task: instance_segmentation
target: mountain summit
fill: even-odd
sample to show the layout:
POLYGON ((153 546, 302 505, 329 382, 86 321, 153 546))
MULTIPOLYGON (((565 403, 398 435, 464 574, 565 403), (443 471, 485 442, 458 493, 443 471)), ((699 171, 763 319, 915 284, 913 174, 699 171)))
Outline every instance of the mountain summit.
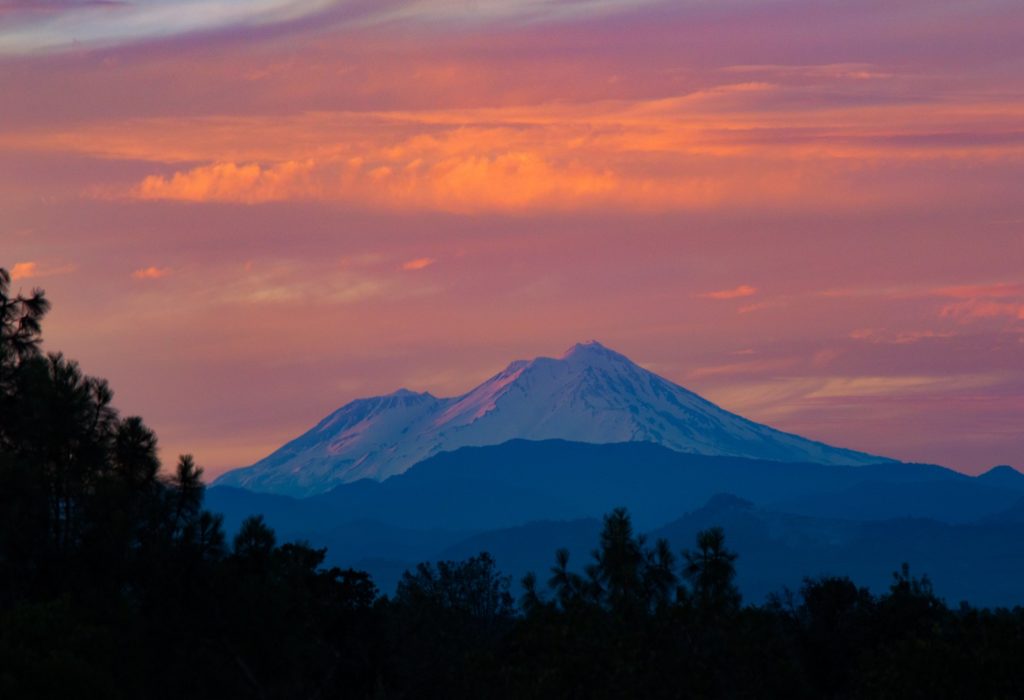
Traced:
POLYGON ((338 485, 366 478, 384 480, 435 454, 467 446, 495 445, 514 439, 542 440, 557 439, 588 443, 653 442, 681 452, 827 464, 869 464, 888 460, 806 439, 746 420, 633 363, 627 357, 593 341, 573 346, 559 358, 539 357, 529 361, 519 360, 462 396, 444 399, 403 389, 385 396, 355 400, 327 416, 311 430, 251 466, 224 474, 216 483, 261 491, 301 496, 324 492, 338 485))

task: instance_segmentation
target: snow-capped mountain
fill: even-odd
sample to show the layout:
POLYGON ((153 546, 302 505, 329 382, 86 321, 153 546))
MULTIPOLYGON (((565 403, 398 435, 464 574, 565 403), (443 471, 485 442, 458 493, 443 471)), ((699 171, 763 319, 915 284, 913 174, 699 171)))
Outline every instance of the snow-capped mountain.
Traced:
POLYGON ((398 474, 434 454, 467 446, 495 445, 517 438, 534 440, 557 439, 589 443, 649 441, 682 452, 746 457, 780 461, 854 465, 888 461, 881 458, 812 441, 746 420, 639 366, 595 341, 576 345, 559 358, 539 357, 530 361, 518 360, 465 395, 446 399, 403 389, 389 395, 353 401, 327 416, 314 428, 250 467, 227 472, 215 483, 262 491, 300 496, 322 493, 342 483, 368 478, 379 480, 398 474))

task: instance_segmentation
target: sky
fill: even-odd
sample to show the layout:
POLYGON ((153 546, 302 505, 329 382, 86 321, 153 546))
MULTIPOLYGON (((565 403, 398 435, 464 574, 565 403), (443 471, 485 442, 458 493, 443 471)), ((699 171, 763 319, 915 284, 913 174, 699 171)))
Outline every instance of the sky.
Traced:
POLYGON ((999 463, 1024 468, 1024 41, 1024 4, 1016 0, 143 0, 0 0, 0 264, 13 272, 16 288, 44 287, 54 306, 45 326, 46 349, 62 351, 111 383, 121 412, 141 415, 158 433, 165 463, 192 452, 210 477, 261 458, 348 400, 408 388, 444 396, 461 394, 516 359, 559 354, 577 341, 597 339, 646 367, 746 417, 832 444, 977 473, 999 463))

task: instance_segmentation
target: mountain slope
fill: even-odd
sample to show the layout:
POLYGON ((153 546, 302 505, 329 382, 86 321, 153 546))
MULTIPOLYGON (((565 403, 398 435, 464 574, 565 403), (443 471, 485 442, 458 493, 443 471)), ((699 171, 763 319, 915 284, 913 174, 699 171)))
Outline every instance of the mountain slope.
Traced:
MULTIPOLYGON (((326 493, 300 499, 216 485, 206 492, 211 510, 225 513, 227 524, 236 524, 249 515, 264 512, 271 526, 293 535, 305 532, 311 541, 320 542, 314 535, 341 522, 370 519, 392 528, 471 532, 519 525, 531 521, 597 517, 619 506, 628 507, 638 528, 656 527, 700 505, 716 493, 727 491, 763 506, 841 492, 861 483, 949 482, 969 487, 975 479, 937 466, 892 463, 854 467, 750 460, 743 458, 685 454, 650 443, 598 444, 516 440, 496 446, 468 447, 439 454, 383 482, 364 480, 339 486, 326 493)), ((987 512, 993 514, 1005 508, 1001 501, 987 512)), ((947 515, 963 521, 956 507, 947 515)), ((910 515, 910 511, 894 511, 894 516, 910 515)))
POLYGON ((539 357, 531 361, 517 361, 464 396, 444 399, 403 390, 390 395, 351 402, 325 418, 313 429, 252 466, 225 474, 216 483, 262 491, 302 496, 325 492, 340 484, 365 479, 383 480, 436 454, 467 446, 494 445, 514 439, 544 440, 558 439, 589 443, 650 442, 684 453, 732 456, 766 460, 828 464, 870 464, 887 460, 849 450, 837 448, 762 426, 724 410, 693 393, 633 363, 624 356, 594 342, 574 346, 560 358, 539 357))

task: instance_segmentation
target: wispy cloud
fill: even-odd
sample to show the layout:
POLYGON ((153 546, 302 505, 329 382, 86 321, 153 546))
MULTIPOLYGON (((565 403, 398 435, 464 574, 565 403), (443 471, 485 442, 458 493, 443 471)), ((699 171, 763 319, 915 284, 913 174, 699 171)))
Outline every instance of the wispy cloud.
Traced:
POLYGON ((400 297, 407 292, 392 278, 362 270, 340 266, 313 265, 294 262, 280 262, 275 264, 250 265, 241 272, 224 270, 222 280, 205 285, 204 296, 221 303, 247 305, 264 304, 346 305, 383 297, 400 297))
POLYGON ((978 298, 952 303, 942 307, 940 314, 945 317, 957 318, 962 320, 1007 317, 1012 319, 1024 321, 1024 301, 1010 302, 995 301, 990 299, 978 298))
POLYGON ((862 80, 885 79, 894 77, 892 72, 880 70, 874 65, 867 63, 833 63, 826 64, 783 65, 767 64, 736 65, 724 67, 720 70, 726 73, 762 75, 770 75, 776 77, 796 78, 801 80, 814 79, 841 79, 862 80))
POLYGON ((908 330, 892 331, 874 328, 865 328, 852 331, 849 335, 850 339, 876 344, 906 345, 929 340, 939 340, 952 338, 957 335, 952 331, 943 331, 927 329, 923 330, 908 330))
POLYGON ((949 376, 880 376, 830 377, 823 379, 821 386, 805 395, 806 399, 827 399, 901 395, 923 393, 942 393, 982 388, 998 384, 1005 377, 985 374, 966 374, 949 376))
POLYGON ((723 290, 702 293, 698 295, 699 297, 717 300, 729 300, 750 297, 756 294, 758 290, 754 287, 749 285, 740 285, 734 288, 723 290))
POLYGON ((946 397, 981 391, 1005 383, 1009 378, 1002 374, 967 373, 952 375, 839 375, 813 376, 801 375, 758 377, 756 372, 751 372, 746 380, 733 381, 715 387, 708 393, 709 397, 724 406, 748 415, 757 415, 762 419, 783 420, 790 415, 811 410, 824 410, 829 406, 856 405, 874 401, 880 402, 911 398, 946 397))
POLYGON ((754 375, 772 373, 794 368, 798 363, 798 359, 790 357, 741 361, 698 368, 689 373, 689 377, 695 379, 714 377, 746 375, 754 375))
POLYGON ((0 28, 0 53, 28 53, 63 50, 82 47, 105 46, 238 26, 247 27, 276 24, 292 21, 324 10, 335 4, 335 0, 180 0, 172 2, 160 0, 138 0, 131 2, 95 0, 46 0, 28 3, 16 0, 0 5, 0 15, 9 14, 7 25, 0 28))
POLYGON ((998 282, 1000 283, 951 286, 939 288, 933 291, 935 295, 964 299, 989 298, 1015 298, 1024 297, 1024 282, 998 282))
POLYGON ((217 30, 283 25, 318 16, 322 23, 339 27, 360 27, 399 22, 453 23, 459 25, 483 25, 512 20, 530 23, 558 21, 580 16, 592 17, 664 2, 660 0, 476 0, 470 6, 459 0, 395 0, 348 4, 342 0, 157 0, 8 0, 0 3, 0 16, 10 15, 10 28, 0 28, 0 53, 52 52, 81 47, 108 46, 217 30))
POLYGON ((944 305, 939 312, 941 316, 964 320, 1005 317, 1011 319, 1024 321, 1024 283, 997 283, 993 284, 952 286, 933 290, 936 296, 951 298, 958 300, 944 305))
MULTIPOLYGON (((899 286, 869 286, 858 288, 845 288, 828 290, 818 293, 822 296, 835 299, 848 299, 876 297, 896 301, 926 300, 938 304, 938 316, 966 321, 976 319, 1005 317, 1024 321, 1024 282, 985 282, 939 286, 922 284, 899 286)), ((863 340, 877 340, 879 334, 870 330, 857 330, 851 337, 863 340)), ((939 337, 934 334, 930 336, 922 335, 931 331, 919 331, 919 336, 905 335, 907 343, 923 337, 939 337)), ((891 334, 888 342, 896 342, 891 334)))

